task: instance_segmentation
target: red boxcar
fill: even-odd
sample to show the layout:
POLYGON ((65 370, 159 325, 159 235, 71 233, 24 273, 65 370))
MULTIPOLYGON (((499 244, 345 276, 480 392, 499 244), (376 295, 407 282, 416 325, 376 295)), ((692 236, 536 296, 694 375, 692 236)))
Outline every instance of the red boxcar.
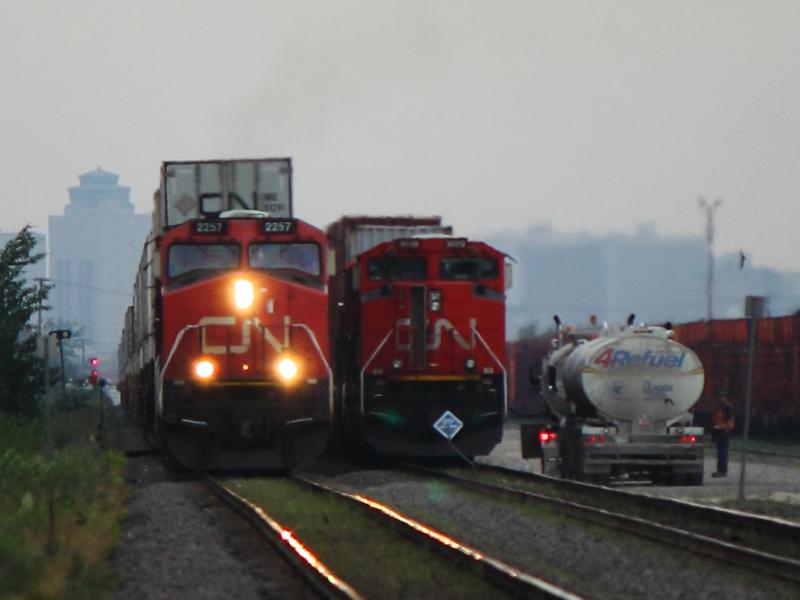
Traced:
MULTIPOLYGON (((751 422, 753 435, 778 435, 784 437, 797 437, 800 430, 800 314, 782 317, 758 319, 755 351, 751 422)), ((694 350, 699 356, 705 369, 706 381, 703 396, 697 406, 696 412, 701 421, 707 423, 713 410, 715 392, 724 388, 736 406, 739 426, 743 425, 748 354, 748 319, 694 322, 675 326, 676 339, 694 350)))

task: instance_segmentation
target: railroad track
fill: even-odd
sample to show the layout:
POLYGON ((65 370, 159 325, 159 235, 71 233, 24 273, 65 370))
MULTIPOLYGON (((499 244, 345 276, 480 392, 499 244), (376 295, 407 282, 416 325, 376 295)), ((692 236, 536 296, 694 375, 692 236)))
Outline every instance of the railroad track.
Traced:
MULTIPOLYGON (((376 520, 387 526, 385 530, 393 537, 399 534, 417 546, 423 546, 422 552, 429 557, 431 550, 444 557, 458 578, 465 579, 464 567, 468 568, 470 576, 480 580, 487 589, 480 597, 540 598, 551 600, 577 600, 581 598, 544 579, 526 573, 463 543, 386 505, 362 495, 351 493, 307 476, 293 474, 287 479, 315 497, 325 496, 325 502, 355 508, 361 519, 376 520)), ((335 598, 392 597, 392 593, 385 590, 358 591, 330 568, 290 528, 289 523, 282 524, 269 514, 260 500, 247 499, 257 497, 248 485, 287 480, 256 478, 235 481, 227 485, 204 475, 203 479, 212 491, 251 523, 281 552, 322 597, 335 598)), ((425 597, 438 597, 442 591, 431 590, 425 597)), ((411 593, 405 590, 404 597, 411 593)), ((393 545, 388 552, 395 551, 393 545)), ((292 525, 300 526, 295 520, 292 525)), ((299 497, 295 491, 293 497, 299 497)))
POLYGON ((437 478, 459 487, 498 497, 544 504, 561 512, 602 526, 624 531, 711 557, 762 573, 800 584, 800 563, 797 559, 797 549, 800 538, 800 525, 766 517, 699 505, 672 499, 651 497, 619 490, 488 465, 478 465, 472 469, 457 469, 456 473, 413 465, 402 465, 404 470, 420 475, 437 478), (681 522, 681 528, 669 523, 681 522))
POLYGON ((262 535, 292 566, 321 598, 335 599, 362 600, 365 598, 346 582, 335 574, 304 545, 289 528, 285 527, 269 515, 264 508, 253 503, 226 486, 206 475, 199 476, 210 490, 225 503, 254 526, 262 535))
POLYGON ((442 554, 476 571, 515 597, 567 600, 577 600, 579 597, 544 579, 524 572, 463 543, 446 534, 408 516, 385 504, 376 501, 365 496, 338 489, 328 484, 306 477, 294 475, 294 479, 311 489, 334 497, 341 501, 356 505, 372 517, 381 521, 388 526, 399 530, 408 537, 418 543, 427 545, 442 554))

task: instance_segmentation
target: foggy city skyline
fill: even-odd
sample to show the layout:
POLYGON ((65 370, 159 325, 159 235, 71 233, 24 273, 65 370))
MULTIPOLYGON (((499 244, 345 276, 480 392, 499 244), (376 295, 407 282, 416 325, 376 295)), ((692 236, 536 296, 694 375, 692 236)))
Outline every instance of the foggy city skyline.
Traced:
POLYGON ((745 252, 751 265, 799 273, 800 263, 792 244, 798 221, 794 207, 800 187, 800 122, 795 57, 800 55, 800 41, 794 33, 800 6, 792 2, 616 3, 474 2, 232 2, 228 3, 146 2, 129 5, 83 0, 65 5, 53 2, 5 2, 0 28, 0 70, 4 87, 0 147, 3 164, 0 231, 16 231, 27 223, 46 234, 47 216, 61 214, 77 175, 99 166, 120 175, 139 214, 150 212, 162 160, 292 156, 296 215, 322 228, 342 214, 439 214, 460 234, 497 240, 547 222, 558 233, 600 235, 632 232, 651 222, 660 236, 704 235, 705 217, 697 198, 724 200, 716 215, 715 254, 745 252))

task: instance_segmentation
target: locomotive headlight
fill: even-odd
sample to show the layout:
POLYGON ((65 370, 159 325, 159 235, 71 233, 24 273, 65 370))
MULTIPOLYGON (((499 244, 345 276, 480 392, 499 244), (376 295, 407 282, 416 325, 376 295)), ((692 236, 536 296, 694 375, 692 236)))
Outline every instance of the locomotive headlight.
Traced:
POLYGON ((465 368, 468 370, 472 370, 476 367, 476 362, 473 358, 469 358, 465 360, 465 368))
POLYGON ((245 309, 249 308, 253 305, 255 298, 254 286, 252 282, 246 279, 239 279, 234 282, 234 302, 236 307, 240 309, 245 309))
POLYGON ((292 380, 298 375, 298 367, 296 362, 290 358, 284 357, 279 362, 277 367, 279 375, 285 380, 288 381, 292 380))
POLYGON ((214 376, 216 368, 213 362, 207 359, 200 359, 195 362, 193 368, 195 376, 199 379, 204 380, 208 380, 214 376))
POLYGON ((394 359, 392 363, 392 367, 396 370, 397 370, 401 369, 402 365, 402 360, 400 359, 394 359))
POLYGON ((440 311, 442 307, 442 294, 441 290, 430 290, 428 294, 428 304, 429 310, 434 311, 440 311))

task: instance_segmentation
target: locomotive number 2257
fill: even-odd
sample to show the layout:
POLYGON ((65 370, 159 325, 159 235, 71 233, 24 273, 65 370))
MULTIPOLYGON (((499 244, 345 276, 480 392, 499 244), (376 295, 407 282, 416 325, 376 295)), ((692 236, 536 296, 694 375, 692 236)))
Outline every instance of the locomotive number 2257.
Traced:
POLYGON ((290 221, 265 221, 263 224, 263 231, 266 233, 288 233, 293 231, 294 222, 290 221))
POLYGON ((206 233, 213 234, 226 232, 226 223, 219 221, 200 221, 194 223, 194 233, 206 233))

